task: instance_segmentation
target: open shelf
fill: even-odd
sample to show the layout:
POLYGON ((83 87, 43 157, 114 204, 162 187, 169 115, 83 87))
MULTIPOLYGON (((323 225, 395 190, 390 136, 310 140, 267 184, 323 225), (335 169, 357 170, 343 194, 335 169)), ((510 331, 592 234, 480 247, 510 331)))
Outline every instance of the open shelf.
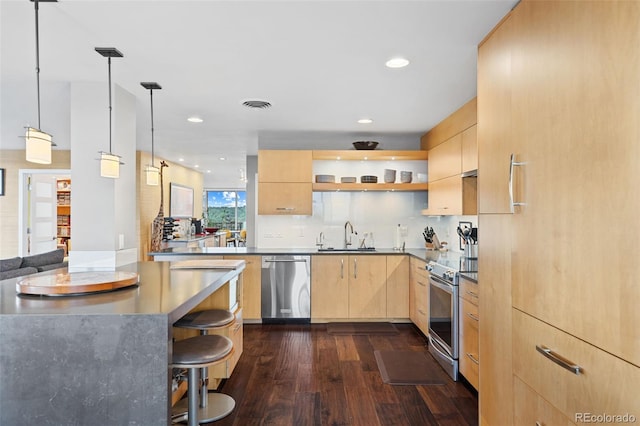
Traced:
POLYGON ((421 150, 410 151, 388 150, 314 150, 312 153, 312 160, 368 160, 373 161, 396 160, 428 160, 428 152, 421 150))
POLYGON ((428 191, 428 183, 313 183, 312 188, 313 192, 324 192, 347 191, 428 191))

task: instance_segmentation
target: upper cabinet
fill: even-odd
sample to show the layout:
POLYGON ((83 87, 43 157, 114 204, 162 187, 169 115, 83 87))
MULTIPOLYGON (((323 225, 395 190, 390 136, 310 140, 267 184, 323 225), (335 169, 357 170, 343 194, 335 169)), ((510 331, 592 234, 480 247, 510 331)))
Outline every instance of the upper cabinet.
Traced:
POLYGON ((312 151, 294 150, 259 150, 258 155, 258 215, 312 215, 312 151))
POLYGON ((421 212, 425 215, 477 215, 476 171, 478 167, 476 127, 477 108, 476 99, 474 98, 440 123, 421 138, 421 147, 428 150, 429 164, 429 195, 428 208, 421 212))

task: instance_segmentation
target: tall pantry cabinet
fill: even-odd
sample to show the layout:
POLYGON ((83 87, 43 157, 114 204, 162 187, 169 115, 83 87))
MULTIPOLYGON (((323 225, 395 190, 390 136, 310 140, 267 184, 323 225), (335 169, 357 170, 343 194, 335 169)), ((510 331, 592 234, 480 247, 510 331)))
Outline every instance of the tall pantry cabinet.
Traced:
POLYGON ((479 48, 478 65, 479 227, 483 229, 483 243, 479 258, 480 304, 480 401, 480 422, 484 425, 513 424, 525 411, 542 424, 553 424, 559 416, 576 423, 581 413, 640 416, 640 326, 640 310, 635 308, 640 297, 638 250, 640 194, 636 187, 640 180, 640 58, 640 2, 522 1, 479 48), (539 410, 534 397, 550 406, 539 410))

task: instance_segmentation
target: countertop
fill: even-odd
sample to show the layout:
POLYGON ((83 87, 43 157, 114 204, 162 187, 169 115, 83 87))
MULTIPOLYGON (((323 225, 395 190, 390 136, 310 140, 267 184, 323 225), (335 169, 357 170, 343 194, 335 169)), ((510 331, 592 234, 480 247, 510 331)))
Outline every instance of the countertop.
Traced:
POLYGON ((32 315, 36 314, 97 315, 111 314, 122 315, 167 315, 170 322, 174 322, 244 269, 244 264, 236 270, 218 269, 214 270, 196 269, 170 269, 170 264, 163 262, 140 262, 119 268, 118 270, 137 272, 140 276, 138 285, 114 291, 76 296, 41 296, 21 295, 16 293, 16 284, 21 278, 8 279, 0 282, 0 315, 32 315))

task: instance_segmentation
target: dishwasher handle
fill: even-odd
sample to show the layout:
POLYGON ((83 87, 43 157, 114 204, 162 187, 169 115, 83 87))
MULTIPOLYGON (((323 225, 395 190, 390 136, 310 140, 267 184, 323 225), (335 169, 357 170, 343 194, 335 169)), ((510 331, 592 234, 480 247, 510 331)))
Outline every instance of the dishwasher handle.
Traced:
POLYGON ((304 259, 265 259, 264 262, 267 263, 293 263, 297 262, 301 263, 305 263, 308 261, 304 259))

